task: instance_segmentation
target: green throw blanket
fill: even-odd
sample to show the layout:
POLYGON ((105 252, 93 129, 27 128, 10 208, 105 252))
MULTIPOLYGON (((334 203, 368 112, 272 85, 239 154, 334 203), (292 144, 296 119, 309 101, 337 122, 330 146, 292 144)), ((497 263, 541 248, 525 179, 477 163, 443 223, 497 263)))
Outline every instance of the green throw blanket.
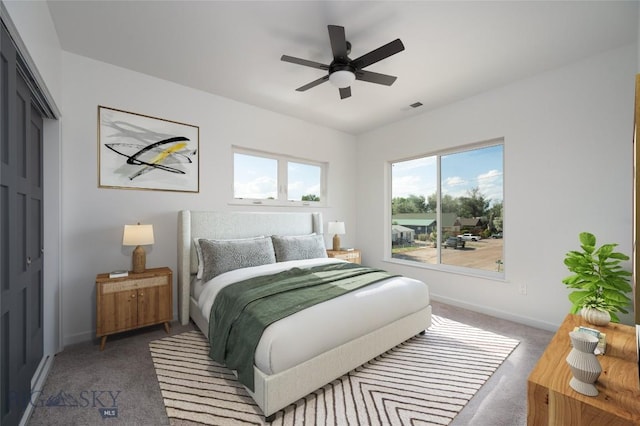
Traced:
POLYGON ((280 273, 252 278, 224 287, 217 295, 211 310, 209 324, 210 357, 215 361, 225 364, 229 368, 237 371, 239 381, 252 391, 254 390, 254 376, 253 367, 255 350, 265 328, 272 323, 306 308, 392 276, 385 271, 364 267, 351 263, 339 263, 317 266, 306 269, 294 268, 280 273))

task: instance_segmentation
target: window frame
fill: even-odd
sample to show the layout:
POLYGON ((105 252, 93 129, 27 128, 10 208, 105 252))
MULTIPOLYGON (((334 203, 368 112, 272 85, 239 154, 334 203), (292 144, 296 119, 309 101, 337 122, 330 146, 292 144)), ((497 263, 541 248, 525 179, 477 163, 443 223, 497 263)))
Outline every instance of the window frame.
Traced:
POLYGON ((231 155, 231 177, 231 202, 228 204, 239 205, 303 207, 327 207, 328 190, 327 188, 329 163, 292 156, 247 148, 233 145, 231 155), (277 164, 276 178, 277 198, 273 199, 251 198, 235 198, 235 155, 237 154, 276 160, 277 164), (288 169, 290 163, 294 163, 312 166, 319 167, 320 171, 320 201, 288 200, 289 192, 288 169))
POLYGON ((441 159, 445 156, 495 146, 502 145, 502 210, 503 230, 506 216, 504 164, 505 166, 505 149, 506 145, 504 136, 485 141, 453 147, 404 158, 395 159, 387 161, 387 184, 386 211, 388 215, 385 228, 385 247, 383 261, 409 266, 468 276, 490 279, 496 281, 507 282, 507 260, 507 243, 503 236, 502 260, 501 271, 494 271, 441 263, 442 244, 437 244, 436 263, 430 263, 394 258, 392 251, 392 231, 393 221, 392 217, 393 189, 393 165, 397 163, 431 157, 436 157, 437 171, 436 179, 437 183, 436 194, 438 208, 436 212, 437 228, 437 235, 442 235, 441 207, 442 189, 442 178, 441 159))

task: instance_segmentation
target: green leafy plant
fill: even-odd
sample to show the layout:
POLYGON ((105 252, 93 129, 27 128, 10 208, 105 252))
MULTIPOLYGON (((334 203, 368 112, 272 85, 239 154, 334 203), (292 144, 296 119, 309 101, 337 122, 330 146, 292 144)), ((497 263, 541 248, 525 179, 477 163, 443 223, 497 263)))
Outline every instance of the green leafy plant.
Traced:
POLYGON ((572 305, 571 313, 577 313, 585 306, 609 312, 612 322, 620 322, 616 312, 627 313, 626 307, 630 305, 631 299, 626 295, 632 291, 629 280, 632 272, 624 270, 619 263, 630 259, 627 255, 614 251, 618 244, 604 244, 596 249, 596 238, 592 233, 584 232, 579 234, 582 251, 571 251, 566 254, 564 263, 573 274, 562 280, 569 288, 577 289, 568 295, 572 305))
POLYGON ((582 301, 582 308, 590 308, 595 309, 599 311, 606 312, 610 312, 613 308, 600 296, 586 296, 582 301))

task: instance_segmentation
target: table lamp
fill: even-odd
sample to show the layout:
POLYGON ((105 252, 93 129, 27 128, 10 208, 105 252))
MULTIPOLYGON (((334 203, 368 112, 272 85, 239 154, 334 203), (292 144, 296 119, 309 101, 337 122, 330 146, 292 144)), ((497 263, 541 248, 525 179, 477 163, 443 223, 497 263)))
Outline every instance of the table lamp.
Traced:
POLYGON ((126 246, 136 246, 132 255, 132 259, 133 273, 141 273, 145 271, 146 267, 146 254, 143 245, 149 245, 154 243, 153 226, 151 225, 142 225, 138 223, 137 225, 125 225, 122 244, 126 246))
POLYGON ((334 234, 333 241, 333 250, 336 251, 340 250, 340 239, 339 235, 345 234, 345 226, 344 222, 330 221, 328 224, 328 234, 334 234))

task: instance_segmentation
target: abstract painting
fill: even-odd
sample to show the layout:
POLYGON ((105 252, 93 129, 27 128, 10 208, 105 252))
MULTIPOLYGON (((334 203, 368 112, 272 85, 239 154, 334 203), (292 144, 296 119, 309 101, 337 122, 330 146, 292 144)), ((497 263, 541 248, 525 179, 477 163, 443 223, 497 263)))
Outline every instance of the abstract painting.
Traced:
POLYGON ((194 192, 199 192, 199 127, 144 115, 119 110, 98 105, 99 187, 194 192))

